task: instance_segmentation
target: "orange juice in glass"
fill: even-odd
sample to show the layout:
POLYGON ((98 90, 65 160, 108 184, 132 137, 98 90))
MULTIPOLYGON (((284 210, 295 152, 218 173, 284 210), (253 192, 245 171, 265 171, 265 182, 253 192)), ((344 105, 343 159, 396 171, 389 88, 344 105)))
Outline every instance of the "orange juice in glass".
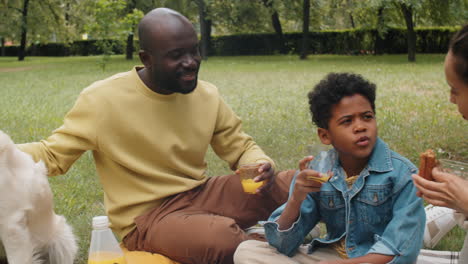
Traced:
POLYGON ((91 253, 88 260, 88 264, 127 264, 123 255, 115 252, 108 251, 98 251, 100 252, 95 252, 91 253))
POLYGON ((255 177, 261 174, 258 170, 263 165, 260 163, 256 163, 252 164, 247 164, 239 166, 238 170, 240 179, 244 192, 252 194, 255 194, 257 189, 263 185, 264 181, 256 182, 254 180, 255 177))

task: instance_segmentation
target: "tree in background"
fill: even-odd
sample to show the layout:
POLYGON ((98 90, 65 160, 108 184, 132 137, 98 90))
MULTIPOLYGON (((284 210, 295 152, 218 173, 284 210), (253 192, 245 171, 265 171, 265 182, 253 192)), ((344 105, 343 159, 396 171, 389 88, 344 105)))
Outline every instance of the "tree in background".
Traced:
POLYGON ((119 40, 129 35, 129 32, 133 33, 135 26, 139 20, 143 17, 143 13, 139 10, 135 8, 131 12, 126 14, 127 4, 125 0, 96 0, 93 6, 94 18, 86 27, 87 30, 93 38, 97 39, 97 44, 103 54, 100 64, 103 70, 104 70, 108 61, 113 53, 115 42, 114 40, 119 40))
POLYGON ((134 39, 134 35, 137 21, 136 23, 134 15, 138 16, 137 12, 139 11, 136 7, 136 0, 129 0, 127 1, 126 12, 128 14, 132 14, 129 19, 129 21, 125 21, 128 25, 128 27, 126 27, 130 30, 127 32, 126 51, 126 59, 128 60, 132 60, 133 58, 134 44, 133 45, 134 39))
POLYGON ((208 58, 208 52, 211 41, 211 23, 212 25, 211 19, 208 18, 208 9, 207 4, 209 4, 209 0, 206 4, 205 2, 207 1, 203 0, 196 0, 197 5, 198 7, 198 11, 200 30, 201 39, 200 46, 200 52, 203 60, 207 60, 208 58))
POLYGON ((416 34, 414 30, 414 23, 413 18, 414 10, 419 3, 412 3, 411 1, 397 0, 396 3, 399 7, 401 10, 406 24, 407 32, 407 41, 408 57, 408 61, 413 62, 417 59, 415 57, 416 53, 416 34))
POLYGON ((21 36, 20 47, 18 53, 18 59, 19 61, 23 61, 25 56, 26 45, 27 29, 27 22, 28 14, 29 0, 23 0, 23 5, 21 11, 21 21, 20 25, 21 29, 21 36))
POLYGON ((86 3, 92 0, 43 0, 39 1, 21 0, 3 0, 0 5, 2 8, 0 22, 7 30, 0 29, 0 33, 3 37, 7 37, 11 40, 20 42, 18 56, 18 60, 23 61, 26 55, 26 47, 28 43, 42 43, 74 40, 78 37, 77 32, 77 27, 83 26, 87 12, 79 14, 82 10, 79 6, 86 6, 86 3))
POLYGON ((303 60, 307 58, 308 50, 308 40, 309 30, 310 10, 310 0, 303 0, 303 32, 301 50, 300 59, 303 60))
POLYGON ((14 26, 13 20, 14 21, 18 20, 16 19, 18 18, 13 19, 13 17, 17 17, 19 14, 19 12, 11 12, 10 8, 8 6, 8 1, 0 1, 0 28, 1 50, 1 56, 5 56, 5 43, 7 39, 11 39, 15 36, 15 32, 11 30, 14 26))
POLYGON ((261 0, 261 1, 271 14, 271 20, 272 26, 277 36, 280 48, 280 53, 283 54, 287 53, 285 41, 282 27, 278 11, 278 7, 274 5, 275 1, 276 3, 279 1, 269 0, 261 0))
POLYGON ((212 20, 212 24, 215 30, 218 35, 227 35, 235 33, 239 33, 243 34, 248 33, 262 33, 271 32, 271 23, 269 10, 264 6, 263 2, 259 1, 231 0, 212 0, 210 3, 210 18, 217 18, 212 20))
MULTIPOLYGON (((132 59, 134 41, 137 23, 143 12, 145 13, 156 7, 167 7, 178 11, 190 19, 201 34, 201 53, 206 59, 211 45, 211 34, 224 35, 239 33, 267 33, 274 32, 277 36, 280 53, 284 53, 290 43, 285 43, 284 32, 299 31, 305 32, 306 22, 309 24, 306 30, 343 29, 376 29, 374 50, 376 54, 382 53, 388 30, 394 27, 407 27, 409 60, 415 58, 416 39, 414 35, 414 26, 460 25, 468 21, 467 0, 311 0, 308 21, 304 20, 304 0, 258 0, 252 1, 236 0, 99 0, 0 0, 0 41, 7 39, 21 44, 19 58, 24 59, 27 45, 33 54, 36 44, 51 42, 66 42, 79 39, 83 33, 88 33, 92 39, 110 38, 122 40, 126 39, 126 59, 132 59), (117 5, 118 9, 109 9, 110 15, 101 16, 105 5, 117 5), (110 34, 105 33, 107 26, 110 34)), ((303 38, 306 44, 303 44, 300 53, 312 51, 307 42, 307 38, 303 38)))

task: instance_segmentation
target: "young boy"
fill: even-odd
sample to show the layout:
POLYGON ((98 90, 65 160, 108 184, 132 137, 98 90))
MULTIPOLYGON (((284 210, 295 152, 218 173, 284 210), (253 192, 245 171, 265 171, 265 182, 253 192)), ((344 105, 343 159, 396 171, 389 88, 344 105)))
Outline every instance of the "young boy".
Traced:
POLYGON ((377 135, 377 128, 375 116, 375 85, 358 75, 346 73, 331 73, 314 88, 308 95, 313 122, 318 126, 318 135, 322 143, 334 146, 320 164, 328 162, 332 176, 328 182, 322 184, 315 182, 312 178, 324 176, 328 169, 323 169, 318 166, 306 169, 306 164, 312 157, 303 159, 293 181, 287 203, 278 208, 264 225, 268 243, 251 240, 241 243, 234 256, 235 263, 318 263, 386 263, 413 263, 416 259, 422 244, 424 230, 425 214, 422 200, 415 196, 416 190, 410 175, 416 172, 416 168, 410 161, 391 150, 377 135), (328 229, 326 237, 313 239, 310 244, 300 246, 305 237, 319 221, 323 221, 328 229))

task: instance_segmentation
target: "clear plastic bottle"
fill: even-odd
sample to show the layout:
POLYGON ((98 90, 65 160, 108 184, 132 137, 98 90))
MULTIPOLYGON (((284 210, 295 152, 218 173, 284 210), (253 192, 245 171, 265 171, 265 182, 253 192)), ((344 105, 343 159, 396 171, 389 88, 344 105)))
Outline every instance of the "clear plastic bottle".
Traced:
POLYGON ((119 244, 114 235, 109 227, 109 221, 107 216, 94 216, 92 222, 93 228, 90 247, 88 260, 88 264, 126 264, 123 252, 119 245, 119 244))

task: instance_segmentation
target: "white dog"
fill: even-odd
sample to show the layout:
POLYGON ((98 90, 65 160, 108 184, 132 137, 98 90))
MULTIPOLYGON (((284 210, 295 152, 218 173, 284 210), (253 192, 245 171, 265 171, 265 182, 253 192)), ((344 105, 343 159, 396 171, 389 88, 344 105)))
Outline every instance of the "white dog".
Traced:
POLYGON ((42 263, 61 264, 72 264, 78 248, 71 228, 63 216, 56 215, 53 210, 53 196, 48 183, 46 168, 43 162, 35 163, 31 156, 18 149, 8 135, 0 131, 0 239, 4 246, 9 264, 38 264, 42 263))

